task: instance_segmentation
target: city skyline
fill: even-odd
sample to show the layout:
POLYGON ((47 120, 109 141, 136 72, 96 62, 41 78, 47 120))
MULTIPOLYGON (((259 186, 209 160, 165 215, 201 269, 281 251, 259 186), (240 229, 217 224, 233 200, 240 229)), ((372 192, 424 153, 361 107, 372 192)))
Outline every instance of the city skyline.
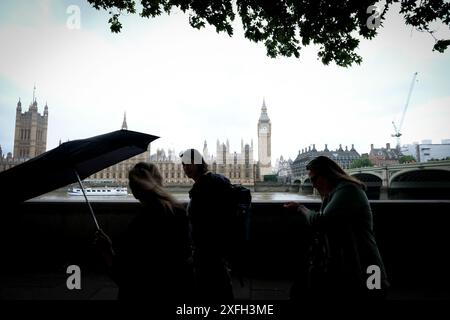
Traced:
MULTIPOLYGON (((56 147, 60 141, 80 139, 119 129, 125 111, 130 129, 161 136, 151 147, 181 150, 191 147, 201 150, 205 139, 212 148, 217 140, 229 140, 231 151, 239 151, 241 139, 257 141, 257 121, 264 98, 272 124, 272 163, 280 157, 295 159, 300 149, 314 145, 322 147, 327 144, 330 149, 354 144, 359 153, 368 153, 371 144, 382 146, 388 143, 395 147, 393 120, 398 121, 404 107, 413 72, 418 72, 418 81, 413 91, 402 132, 401 145, 430 138, 435 143, 450 138, 450 93, 448 89, 450 74, 450 55, 430 51, 430 45, 433 40, 429 35, 406 28, 399 18, 389 19, 375 40, 360 42, 360 52, 364 59, 362 65, 344 69, 333 65, 323 66, 316 58, 316 48, 305 48, 300 60, 293 58, 267 58, 264 47, 245 40, 238 22, 232 39, 209 28, 198 31, 188 25, 188 16, 179 12, 149 20, 131 16, 123 18, 124 28, 120 35, 111 34, 107 25, 108 13, 95 11, 84 1, 35 1, 3 1, 0 5, 0 40, 3 50, 0 61, 0 143, 4 153, 12 151, 15 107, 19 98, 26 107, 31 102, 32 90, 36 82, 38 107, 41 113, 46 102, 50 108, 47 150, 56 147), (80 6, 81 12, 81 29, 69 30, 66 25, 68 5, 80 6)), ((397 14, 392 8, 389 14, 397 14)))
MULTIPOLYGON (((227 144, 227 151, 233 153, 238 153, 239 149, 232 149, 228 138, 224 138, 227 140, 222 140, 219 138, 216 139, 216 143, 210 143, 211 139, 205 138, 204 141, 209 148, 214 145, 218 145, 220 142, 220 146, 227 144)), ((320 149, 320 146, 317 146, 318 151, 328 151, 328 149, 332 152, 341 150, 349 148, 351 149, 355 149, 354 144, 349 144, 351 145, 341 143, 337 146, 331 146, 329 149, 327 143, 325 143, 323 149, 320 149)), ((293 157, 287 157, 282 154, 278 157, 272 159, 272 164, 281 157, 288 159, 294 160, 299 154, 316 149, 316 143, 314 143, 304 147, 303 146, 299 149, 298 154, 293 157)), ((449 139, 442 139, 439 141, 434 141, 431 139, 423 139, 419 141, 414 141, 410 143, 405 143, 401 145, 404 146, 413 145, 419 143, 435 144, 448 143, 449 139)), ((177 150, 173 148, 161 146, 152 150, 161 150, 170 152, 174 150, 176 155, 177 154, 185 149, 177 150)), ((126 119, 126 111, 124 113, 121 130, 122 129, 128 130, 128 125, 126 119)), ((3 156, 10 152, 14 154, 13 150, 6 150, 2 147, 3 156)), ((253 139, 251 139, 250 143, 252 146, 252 153, 256 152, 253 148, 253 139)), ((247 145, 247 140, 241 137, 241 150, 242 148, 242 144, 245 140, 247 145)), ((37 105, 37 101, 35 100, 34 101, 29 107, 37 105)), ((23 112, 29 111, 28 110, 25 104, 25 108, 23 108, 23 112)), ((19 98, 18 105, 20 104, 22 106, 21 98, 19 98)), ((370 143, 369 152, 374 145, 370 143)), ((204 148, 197 148, 201 153, 204 148)), ((216 149, 214 153, 218 153, 217 146, 216 149)), ((156 152, 155 152, 150 155, 156 155, 156 152)), ((47 102, 45 107, 48 108, 47 102)), ((386 145, 390 145, 390 143, 386 143, 386 145)), ((263 99, 263 105, 265 103, 263 99)), ((66 141, 60 141, 61 143, 66 141)), ((9 144, 3 144, 4 146, 9 144)), ((396 148, 393 145, 392 148, 396 148)), ((258 156, 255 153, 254 156, 258 156)), ((33 95, 33 100, 35 98, 33 95)), ((258 152, 258 149, 255 150, 258 152)), ((2 146, 1 142, 0 146, 2 146)), ((69 141, 70 139, 66 140, 69 141)))

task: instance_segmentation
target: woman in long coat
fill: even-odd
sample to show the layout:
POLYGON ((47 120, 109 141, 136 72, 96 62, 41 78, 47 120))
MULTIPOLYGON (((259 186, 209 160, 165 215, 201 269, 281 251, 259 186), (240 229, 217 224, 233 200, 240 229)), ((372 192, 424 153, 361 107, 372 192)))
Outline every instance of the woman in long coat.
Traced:
POLYGON ((364 191, 365 187, 363 183, 347 174, 337 163, 325 156, 319 156, 311 161, 307 166, 313 187, 317 189, 323 200, 320 211, 316 212, 308 209, 304 206, 293 202, 284 206, 291 210, 295 210, 304 216, 305 222, 310 228, 314 235, 312 247, 311 264, 309 271, 309 287, 307 293, 310 297, 338 299, 361 299, 384 298, 389 284, 384 265, 375 238, 373 230, 373 217, 369 202, 364 191))

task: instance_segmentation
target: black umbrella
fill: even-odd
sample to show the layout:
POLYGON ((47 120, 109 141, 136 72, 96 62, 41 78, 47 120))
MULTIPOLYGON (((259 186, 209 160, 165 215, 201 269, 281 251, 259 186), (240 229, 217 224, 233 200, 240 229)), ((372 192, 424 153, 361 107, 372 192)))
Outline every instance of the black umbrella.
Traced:
POLYGON ((160 137, 137 132, 125 130, 120 130, 89 138, 63 143, 58 147, 29 160, 6 171, 0 172, 0 195, 6 202, 21 202, 38 196, 75 182, 80 184, 97 228, 100 229, 83 187, 81 180, 95 173, 115 164, 146 151, 150 142, 160 137))

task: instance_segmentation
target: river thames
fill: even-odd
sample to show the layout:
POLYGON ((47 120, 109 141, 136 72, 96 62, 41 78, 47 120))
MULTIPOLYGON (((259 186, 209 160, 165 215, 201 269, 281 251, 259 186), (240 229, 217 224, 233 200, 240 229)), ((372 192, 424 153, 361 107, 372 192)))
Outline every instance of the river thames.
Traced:
MULTIPOLYGON (((286 202, 293 201, 306 202, 310 201, 315 202, 321 199, 317 196, 311 195, 304 195, 299 193, 279 192, 252 192, 252 202, 286 202)), ((83 196, 69 196, 66 191, 59 190, 43 195, 31 200, 32 201, 48 201, 52 202, 57 201, 67 202, 76 201, 85 201, 83 196)), ((120 196, 88 196, 88 199, 92 201, 124 202, 131 202, 138 201, 130 194, 126 195, 120 196)), ((189 201, 188 191, 184 192, 176 191, 178 192, 171 192, 176 199, 181 202, 185 202, 189 201)))

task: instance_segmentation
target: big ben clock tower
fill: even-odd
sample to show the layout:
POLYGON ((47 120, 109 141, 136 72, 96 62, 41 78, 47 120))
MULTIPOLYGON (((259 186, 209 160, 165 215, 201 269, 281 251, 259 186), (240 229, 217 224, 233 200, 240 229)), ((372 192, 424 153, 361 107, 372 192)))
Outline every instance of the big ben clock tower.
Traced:
POLYGON ((271 123, 267 113, 267 108, 265 104, 265 100, 263 100, 263 106, 262 104, 261 114, 259 119, 257 128, 258 138, 258 158, 260 169, 260 174, 262 178, 265 175, 271 174, 272 170, 271 163, 271 123))

